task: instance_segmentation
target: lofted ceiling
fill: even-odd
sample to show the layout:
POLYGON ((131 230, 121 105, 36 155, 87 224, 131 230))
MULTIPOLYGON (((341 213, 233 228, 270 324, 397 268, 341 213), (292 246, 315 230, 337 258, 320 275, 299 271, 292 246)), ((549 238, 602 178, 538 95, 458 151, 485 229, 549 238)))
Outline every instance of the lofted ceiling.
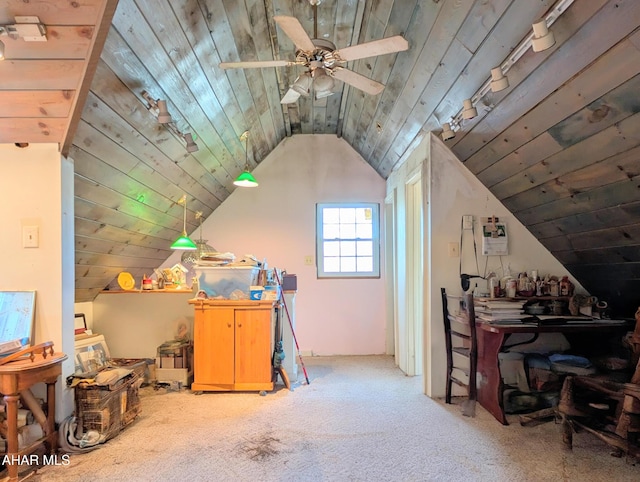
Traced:
MULTIPOLYGON (((303 69, 296 66, 256 69, 220 70, 219 62, 295 59, 295 45, 274 21, 274 16, 294 16, 313 37, 314 9, 307 0, 127 0, 39 1, 5 0, 0 7, 0 24, 12 24, 16 15, 36 15, 47 28, 48 42, 27 42, 2 35, 7 59, 0 63, 0 142, 55 142, 75 163, 76 301, 90 301, 124 269, 138 277, 161 264, 170 254, 168 246, 182 230, 182 207, 175 202, 186 192, 189 199, 187 232, 196 229, 195 211, 210 215, 234 190, 232 182, 245 166, 245 145, 250 169, 263 160, 285 137, 301 133, 330 134, 342 137, 385 179, 427 134, 459 114, 464 99, 471 98, 488 81, 491 68, 506 64, 518 45, 531 34, 533 22, 553 12, 554 0, 322 0, 317 7, 317 37, 333 42, 339 48, 401 34, 409 43, 409 50, 348 62, 347 68, 386 85, 382 93, 372 96, 338 81, 333 95, 319 100, 303 97, 289 105, 279 101, 303 69), (174 129, 159 126, 143 91, 153 100, 166 99, 174 129), (185 148, 184 133, 192 134, 200 150, 189 154, 185 148), (251 134, 247 145, 239 138, 247 129, 251 134)), ((458 123, 456 137, 446 142, 458 157, 568 269, 592 294, 611 301, 615 309, 630 315, 640 302, 640 1, 574 0, 551 27, 557 43, 541 53, 529 49, 508 69, 509 88, 473 98, 480 115, 458 123)))

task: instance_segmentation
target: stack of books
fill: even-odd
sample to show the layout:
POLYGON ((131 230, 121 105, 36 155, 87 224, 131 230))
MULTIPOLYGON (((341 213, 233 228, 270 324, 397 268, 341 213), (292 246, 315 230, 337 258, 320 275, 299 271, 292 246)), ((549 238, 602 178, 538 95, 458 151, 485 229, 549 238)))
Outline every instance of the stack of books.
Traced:
POLYGON ((508 324, 521 323, 530 318, 530 315, 524 313, 524 305, 527 300, 494 300, 487 299, 483 300, 475 300, 474 304, 476 317, 482 321, 497 324, 508 324))

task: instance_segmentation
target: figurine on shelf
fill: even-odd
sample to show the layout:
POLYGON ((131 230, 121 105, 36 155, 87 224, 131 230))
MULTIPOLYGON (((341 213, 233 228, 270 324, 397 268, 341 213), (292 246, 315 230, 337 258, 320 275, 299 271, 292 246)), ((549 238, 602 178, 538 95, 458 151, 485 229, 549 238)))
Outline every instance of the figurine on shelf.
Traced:
POLYGON ((544 281, 539 279, 538 279, 535 284, 536 286, 536 296, 543 296, 544 292, 544 281))
POLYGON ((574 291, 574 286, 572 282, 568 279, 568 276, 563 276, 559 284, 560 291, 560 295, 563 296, 572 296, 574 291))

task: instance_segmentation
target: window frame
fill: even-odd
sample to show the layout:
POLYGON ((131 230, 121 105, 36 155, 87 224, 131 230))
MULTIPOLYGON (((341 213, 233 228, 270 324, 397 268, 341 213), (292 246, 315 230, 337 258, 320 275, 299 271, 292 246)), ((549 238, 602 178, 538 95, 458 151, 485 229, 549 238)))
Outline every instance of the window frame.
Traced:
MULTIPOLYGON (((380 278, 380 204, 373 202, 333 202, 329 203, 316 203, 316 267, 318 279, 344 279, 348 278, 355 279, 365 279, 380 278), (365 272, 350 271, 348 272, 325 272, 324 267, 324 261, 325 257, 324 252, 324 227, 323 210, 326 208, 368 208, 372 209, 372 232, 371 236, 372 248, 372 270, 365 272)), ((369 238, 341 238, 337 237, 332 239, 352 241, 365 240, 368 242, 369 238)))

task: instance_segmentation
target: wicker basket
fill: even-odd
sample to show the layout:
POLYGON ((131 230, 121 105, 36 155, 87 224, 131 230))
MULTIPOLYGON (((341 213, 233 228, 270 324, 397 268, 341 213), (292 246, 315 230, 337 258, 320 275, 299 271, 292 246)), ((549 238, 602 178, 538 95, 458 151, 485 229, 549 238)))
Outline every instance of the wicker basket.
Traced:
POLYGON ((97 431, 107 440, 117 435, 121 430, 132 422, 140 411, 141 405, 138 391, 139 385, 138 381, 139 377, 135 372, 121 380, 112 390, 102 386, 88 385, 79 385, 75 387, 75 399, 77 423, 77 435, 91 431, 97 431))

